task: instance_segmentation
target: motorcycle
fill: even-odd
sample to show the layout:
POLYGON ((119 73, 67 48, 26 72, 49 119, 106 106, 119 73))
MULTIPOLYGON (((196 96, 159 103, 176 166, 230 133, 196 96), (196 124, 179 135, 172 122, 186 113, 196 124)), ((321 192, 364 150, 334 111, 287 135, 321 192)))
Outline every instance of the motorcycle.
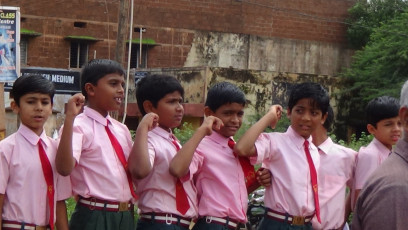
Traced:
POLYGON ((248 221, 246 224, 246 230, 253 230, 257 229, 261 221, 265 214, 264 198, 265 190, 264 188, 256 190, 254 192, 250 194, 248 201, 247 215, 248 221))

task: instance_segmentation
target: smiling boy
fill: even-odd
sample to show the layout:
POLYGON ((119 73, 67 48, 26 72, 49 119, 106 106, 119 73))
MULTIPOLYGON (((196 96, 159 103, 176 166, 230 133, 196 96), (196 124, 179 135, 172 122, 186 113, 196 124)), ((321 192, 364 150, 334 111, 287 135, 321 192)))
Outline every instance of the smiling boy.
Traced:
POLYGON ((267 114, 262 117, 259 121, 246 131, 235 147, 235 151, 242 156, 254 156, 253 163, 261 163, 272 172, 272 186, 266 189, 265 198, 266 214, 261 223, 259 229, 263 230, 282 229, 312 229, 311 220, 315 214, 320 223, 317 176, 317 170, 319 166, 319 155, 316 147, 311 142, 311 134, 316 130, 318 126, 324 124, 329 106, 329 97, 326 90, 319 84, 308 82, 295 85, 290 93, 287 111, 291 124, 285 133, 262 133, 264 129, 270 125, 273 129, 281 116, 282 107, 278 105, 272 106, 267 114))

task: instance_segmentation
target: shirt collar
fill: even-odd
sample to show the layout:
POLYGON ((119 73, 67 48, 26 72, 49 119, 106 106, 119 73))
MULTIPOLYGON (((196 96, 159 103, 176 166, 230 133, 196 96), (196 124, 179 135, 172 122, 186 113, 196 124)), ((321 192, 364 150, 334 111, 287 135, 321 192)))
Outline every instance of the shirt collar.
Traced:
POLYGON ((24 124, 20 124, 20 126, 18 130, 18 133, 22 135, 27 141, 33 145, 37 145, 40 139, 41 139, 43 143, 47 146, 49 145, 47 136, 44 130, 42 132, 40 136, 39 136, 26 126, 24 124))
POLYGON ((318 146, 318 149, 322 152, 326 154, 327 154, 331 151, 330 150, 334 143, 333 142, 331 138, 329 136, 325 141, 318 146))
POLYGON ((228 141, 230 138, 234 140, 233 137, 226 137, 213 130, 212 134, 209 136, 208 137, 215 142, 223 146, 227 146, 228 148, 228 141))
POLYGON ((374 136, 373 143, 377 148, 380 151, 381 155, 386 157, 390 154, 391 150, 389 149, 377 139, 374 136))
POLYGON ((100 113, 93 109, 85 105, 83 113, 90 118, 96 121, 106 127, 108 119, 112 124, 111 119, 111 118, 109 114, 105 117, 103 117, 100 113))
MULTIPOLYGON (((305 138, 301 136, 297 133, 294 130, 290 125, 286 132, 286 134, 288 134, 290 138, 290 139, 293 143, 298 149, 303 149, 304 147, 305 138)), ((315 145, 312 142, 312 138, 311 136, 307 139, 309 142, 309 148, 313 149, 317 149, 315 145)))
POLYGON ((164 138, 165 139, 172 140, 173 135, 174 136, 172 132, 171 133, 171 129, 170 132, 169 132, 162 128, 158 126, 159 127, 157 127, 150 131, 164 138))

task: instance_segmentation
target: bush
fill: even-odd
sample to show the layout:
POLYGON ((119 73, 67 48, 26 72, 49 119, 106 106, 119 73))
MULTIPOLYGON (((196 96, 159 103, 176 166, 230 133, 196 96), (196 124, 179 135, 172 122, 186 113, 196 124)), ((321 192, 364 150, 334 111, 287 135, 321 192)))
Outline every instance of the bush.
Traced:
POLYGON ((191 123, 185 122, 180 126, 182 127, 178 128, 174 128, 173 131, 174 134, 178 139, 182 145, 186 143, 192 136, 194 134, 195 130, 192 125, 191 123))
POLYGON ((357 134, 352 134, 349 143, 347 143, 343 140, 337 140, 336 136, 334 134, 330 134, 330 136, 333 140, 335 142, 346 147, 348 147, 357 151, 363 146, 367 146, 373 139, 373 136, 369 134, 368 135, 364 132, 362 132, 360 137, 358 139, 356 135, 357 134))

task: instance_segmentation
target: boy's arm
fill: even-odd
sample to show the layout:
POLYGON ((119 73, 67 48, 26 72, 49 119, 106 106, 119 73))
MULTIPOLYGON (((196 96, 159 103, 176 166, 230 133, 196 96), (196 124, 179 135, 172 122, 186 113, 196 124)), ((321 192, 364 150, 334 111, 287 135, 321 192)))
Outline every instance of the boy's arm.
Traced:
POLYGON ((57 170, 61 175, 66 176, 70 174, 75 165, 75 160, 73 156, 72 141, 73 129, 73 125, 75 117, 80 113, 86 98, 82 94, 78 93, 71 97, 68 102, 66 108, 66 114, 63 131, 61 135, 56 157, 56 166, 57 170))
POLYGON ((2 229, 2 214, 3 206, 4 198, 4 194, 0 194, 0 230, 2 229))
POLYGON ((346 197, 345 210, 345 218, 343 226, 343 228, 346 222, 347 222, 351 212, 351 192, 349 192, 346 197))
POLYGON ((146 177, 150 173, 152 166, 149 158, 148 143, 148 132, 158 126, 159 118, 157 114, 153 113, 147 113, 143 118, 139 124, 136 131, 135 136, 134 143, 128 160, 129 170, 131 174, 133 179, 142 179, 146 177))
POLYGON ((213 129, 215 130, 219 130, 222 124, 223 125, 222 121, 218 118, 213 116, 208 116, 210 117, 206 117, 203 123, 196 131, 193 135, 183 146, 172 159, 169 170, 173 176, 178 178, 183 176, 187 173, 195 151, 201 141, 206 135, 210 135, 213 129))
POLYGON ((359 198, 359 194, 361 190, 362 189, 355 189, 354 196, 354 202, 355 203, 351 204, 353 208, 354 211, 357 202, 358 196, 359 198))
POLYGON ((260 169, 256 171, 256 180, 254 184, 247 188, 248 194, 250 194, 261 186, 267 187, 271 186, 271 182, 272 176, 270 170, 269 170, 265 168, 258 168, 260 169))
POLYGON ((254 144, 258 137, 264 130, 264 129, 270 125, 273 129, 281 116, 282 111, 282 107, 279 105, 273 105, 270 109, 267 114, 266 114, 257 122, 246 131, 236 144, 234 148, 234 152, 241 156, 252 156, 256 154, 256 150, 254 144))
POLYGON ((56 202, 56 226, 57 230, 67 230, 69 229, 68 226, 67 212, 65 200, 61 200, 56 202))

